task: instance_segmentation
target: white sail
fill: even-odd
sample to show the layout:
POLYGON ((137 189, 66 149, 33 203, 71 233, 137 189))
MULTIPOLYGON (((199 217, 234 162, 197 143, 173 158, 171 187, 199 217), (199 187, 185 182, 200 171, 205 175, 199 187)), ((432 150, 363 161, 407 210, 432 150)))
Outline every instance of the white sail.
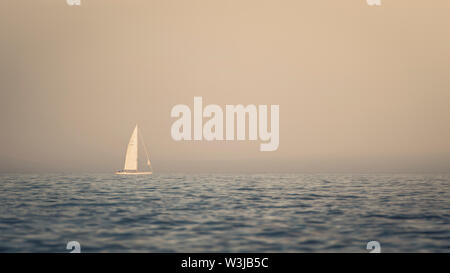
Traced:
POLYGON ((129 142, 127 150, 126 155, 124 170, 129 171, 137 171, 138 165, 138 126, 136 125, 129 142))
POLYGON ((137 124, 129 141, 126 154, 125 163, 124 169, 119 171, 115 172, 115 174, 122 175, 147 175, 152 174, 153 170, 152 169, 148 152, 142 135, 139 131, 137 124), (138 171, 138 139, 140 135, 141 141, 144 147, 144 149, 147 159, 147 164, 150 170, 151 171, 138 171))

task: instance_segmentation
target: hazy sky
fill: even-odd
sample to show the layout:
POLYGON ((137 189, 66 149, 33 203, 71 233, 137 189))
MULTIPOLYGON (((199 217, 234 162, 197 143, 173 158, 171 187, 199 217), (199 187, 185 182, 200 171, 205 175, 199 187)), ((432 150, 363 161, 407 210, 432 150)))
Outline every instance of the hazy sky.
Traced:
POLYGON ((383 0, 382 7, 369 7, 364 0, 140 0, 83 0, 80 7, 68 6, 65 0, 1 0, 0 8, 0 171, 88 171, 111 172, 123 167, 126 145, 136 122, 141 126, 156 171, 241 172, 279 171, 320 172, 350 171, 359 172, 384 171, 450 171, 450 0, 383 0), (280 104, 280 146, 276 152, 259 152, 259 142, 174 142, 170 135, 172 107, 177 104, 193 105, 193 96, 202 96, 205 104, 280 104))

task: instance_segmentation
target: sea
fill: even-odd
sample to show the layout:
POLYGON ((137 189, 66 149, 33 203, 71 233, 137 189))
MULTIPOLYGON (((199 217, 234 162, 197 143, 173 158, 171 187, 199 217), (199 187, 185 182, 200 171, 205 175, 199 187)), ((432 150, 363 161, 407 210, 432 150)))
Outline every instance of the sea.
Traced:
POLYGON ((303 252, 368 252, 367 243, 373 241, 378 242, 381 252, 450 252, 450 174, 213 174, 157 174, 149 176, 119 176, 112 174, 0 174, 0 252, 71 252, 67 248, 68 242, 75 241, 79 243, 81 252, 303 252))

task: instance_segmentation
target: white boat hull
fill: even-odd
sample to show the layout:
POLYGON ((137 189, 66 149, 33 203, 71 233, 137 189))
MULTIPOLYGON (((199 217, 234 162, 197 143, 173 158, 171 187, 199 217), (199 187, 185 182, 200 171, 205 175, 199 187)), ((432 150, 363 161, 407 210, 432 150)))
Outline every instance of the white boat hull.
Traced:
POLYGON ((123 171, 119 171, 114 173, 117 175, 150 175, 153 173, 151 172, 129 172, 123 171))

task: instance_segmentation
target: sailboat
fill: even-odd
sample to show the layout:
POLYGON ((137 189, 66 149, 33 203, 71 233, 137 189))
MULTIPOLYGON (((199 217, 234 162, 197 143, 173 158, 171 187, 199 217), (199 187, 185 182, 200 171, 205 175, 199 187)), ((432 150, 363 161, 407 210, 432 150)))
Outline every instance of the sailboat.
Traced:
POLYGON ((115 172, 115 174, 122 175, 148 175, 152 174, 152 169, 150 160, 148 152, 137 124, 129 141, 126 154, 125 161, 124 169, 120 171, 115 172), (147 159, 147 164, 150 171, 138 171, 138 145, 139 139, 138 135, 140 135, 141 139, 147 159))

